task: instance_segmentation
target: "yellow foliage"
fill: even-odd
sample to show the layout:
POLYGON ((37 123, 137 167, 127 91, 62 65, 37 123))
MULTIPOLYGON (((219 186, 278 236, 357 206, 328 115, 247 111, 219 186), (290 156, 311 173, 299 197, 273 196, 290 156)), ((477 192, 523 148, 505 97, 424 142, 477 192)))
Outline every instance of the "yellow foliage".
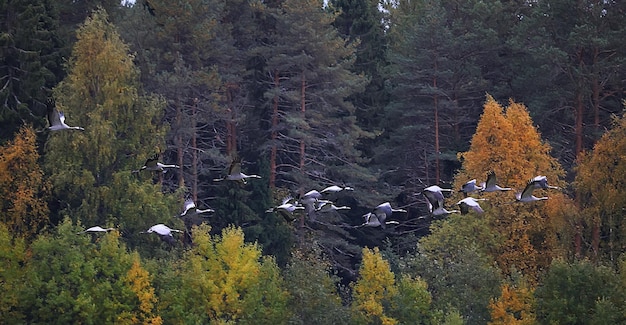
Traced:
POLYGON ((31 126, 24 126, 19 130, 14 139, 0 149, 0 209, 1 219, 7 226, 13 235, 23 236, 31 239, 48 221, 49 210, 46 201, 49 191, 49 184, 43 177, 43 173, 38 163, 39 156, 35 141, 35 133, 31 126))
POLYGON ((385 315, 383 303, 390 301, 398 292, 395 282, 395 278, 393 273, 390 268, 389 264, 381 255, 377 247, 372 250, 365 248, 363 250, 362 264, 359 270, 359 278, 353 287, 354 309, 357 314, 362 314, 367 320, 379 319, 384 324, 397 324, 396 320, 385 315))
POLYGON ((533 291, 523 286, 519 288, 513 287, 507 284, 504 284, 501 289, 501 295, 498 299, 492 300, 488 307, 491 309, 491 321, 487 324, 492 325, 531 325, 536 323, 536 319, 533 311, 534 309, 534 300, 533 291))
MULTIPOLYGON (((611 228, 605 231, 614 235, 619 232, 614 229, 622 229, 624 225, 623 211, 626 207, 626 197, 623 192, 626 182, 626 118, 616 119, 613 128, 604 134, 596 144, 591 152, 584 152, 578 158, 577 175, 575 183, 576 189, 581 199, 583 217, 587 225, 594 225, 599 228, 611 228)), ((620 254, 626 246, 626 241, 620 236, 611 235, 607 240, 611 243, 607 245, 609 250, 615 249, 614 254, 620 254)))
MULTIPOLYGON (((191 295, 198 305, 212 322, 221 322, 225 320, 236 321, 252 311, 249 310, 251 303, 259 311, 263 308, 262 301, 256 301, 258 290, 265 290, 263 286, 264 281, 278 274, 278 269, 269 267, 273 261, 269 259, 261 259, 261 251, 258 245, 245 243, 242 229, 231 227, 223 229, 221 236, 211 237, 208 233, 209 226, 202 225, 193 229, 194 248, 189 252, 186 273, 192 275, 184 278, 185 285, 192 291, 191 295), (274 272, 277 274, 268 274, 274 272)), ((287 295, 281 290, 272 286, 271 290, 278 290, 270 294, 277 296, 287 295)))
POLYGON ((153 315, 154 311, 154 307, 157 303, 157 299, 154 288, 151 286, 149 272, 142 267, 140 261, 139 256, 135 253, 132 265, 124 279, 131 289, 136 295, 139 301, 139 310, 134 313, 130 317, 130 324, 150 324, 159 325, 163 323, 161 317, 153 315))

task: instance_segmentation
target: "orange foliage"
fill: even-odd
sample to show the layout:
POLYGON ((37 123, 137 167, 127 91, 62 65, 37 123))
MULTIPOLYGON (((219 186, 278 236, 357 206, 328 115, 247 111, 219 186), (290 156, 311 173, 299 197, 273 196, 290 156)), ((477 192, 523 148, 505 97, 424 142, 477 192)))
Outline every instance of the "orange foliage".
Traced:
POLYGON ((35 133, 31 126, 20 128, 15 138, 0 149, 0 218, 6 225, 12 234, 18 236, 23 236, 28 239, 33 237, 48 220, 49 210, 46 201, 49 191, 49 184, 43 177, 43 173, 38 163, 39 156, 35 141, 35 133))
POLYGON ((571 200, 558 190, 536 190, 536 196, 548 196, 550 200, 533 203, 516 203, 514 193, 522 190, 530 179, 539 175, 546 175, 551 185, 563 186, 564 171, 556 159, 550 155, 551 146, 543 141, 528 112, 524 105, 510 101, 508 107, 504 108, 488 95, 481 118, 471 142, 469 151, 459 154, 462 164, 462 168, 455 177, 455 187, 460 188, 462 184, 471 179, 476 178, 478 183, 484 182, 489 171, 496 171, 499 186, 514 188, 512 191, 480 194, 489 200, 485 204, 485 215, 493 231, 501 236, 500 245, 491 252, 504 273, 508 273, 512 269, 517 269, 532 280, 537 278, 539 271, 550 264, 552 258, 560 251, 558 239, 565 224, 564 219, 572 216, 563 213, 576 213, 571 200))
POLYGON ((501 295, 497 300, 492 300, 488 307, 491 309, 491 321, 487 324, 492 325, 528 325, 535 324, 536 319, 533 310, 534 299, 532 290, 524 287, 518 288, 504 284, 501 289, 501 295))

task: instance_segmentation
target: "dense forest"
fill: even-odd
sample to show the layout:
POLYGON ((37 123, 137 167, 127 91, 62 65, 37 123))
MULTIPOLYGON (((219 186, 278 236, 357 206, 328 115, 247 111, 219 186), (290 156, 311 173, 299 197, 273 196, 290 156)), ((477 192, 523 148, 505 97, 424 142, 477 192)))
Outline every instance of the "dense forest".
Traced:
POLYGON ((626 2, 614 0, 176 0, 0 0, 0 289, 0 320, 9 324, 626 324, 626 195, 626 118, 622 115, 626 104, 626 2), (461 191, 473 179, 477 189, 461 191), (481 207, 467 212, 465 203, 481 207))

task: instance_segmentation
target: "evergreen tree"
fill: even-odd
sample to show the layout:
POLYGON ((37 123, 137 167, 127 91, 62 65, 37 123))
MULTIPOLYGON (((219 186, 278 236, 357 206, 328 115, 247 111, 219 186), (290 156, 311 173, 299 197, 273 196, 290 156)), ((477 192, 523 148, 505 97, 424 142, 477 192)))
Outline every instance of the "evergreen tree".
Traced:
MULTIPOLYGON (((340 11, 333 24, 342 35, 352 41, 356 41, 356 57, 351 70, 358 74, 363 74, 368 78, 368 82, 363 91, 349 97, 356 110, 355 112, 360 126, 367 130, 374 130, 379 127, 384 108, 389 98, 381 71, 387 64, 385 53, 387 46, 387 39, 382 21, 383 13, 378 9, 379 1, 369 0, 331 0, 333 9, 340 11)), ((364 145, 363 149, 369 157, 368 146, 364 145)))
POLYGON ((62 73, 61 68, 61 57, 59 50, 61 43, 57 35, 58 25, 58 17, 54 8, 53 1, 46 0, 32 1, 23 1, 0 1, 0 134, 0 143, 12 138, 14 133, 26 122, 34 125, 37 130, 45 126, 45 121, 42 117, 46 115, 46 101, 51 95, 50 90, 60 79, 62 73))
POLYGON ((625 7, 623 2, 591 0, 573 2, 561 0, 550 0, 528 5, 508 42, 516 58, 512 60, 513 66, 513 95, 528 104, 536 121, 551 140, 559 157, 567 166, 572 165, 580 152, 591 147, 592 143, 600 137, 604 126, 610 125, 610 116, 623 110, 620 102, 623 97, 623 78, 617 77, 624 74, 624 47, 623 40, 626 30, 621 21, 625 7))
POLYGON ((387 164, 392 158, 399 167, 398 172, 390 175, 396 182, 402 181, 409 185, 416 186, 422 182, 438 184, 442 180, 449 180, 453 170, 457 167, 456 152, 466 149, 464 139, 476 122, 475 118, 480 99, 490 86, 483 72, 484 62, 492 61, 496 56, 499 46, 497 35, 490 24, 490 19, 498 14, 498 2, 470 1, 402 1, 391 12, 392 22, 389 29, 390 47, 388 54, 389 65, 386 73, 392 97, 388 106, 385 118, 385 124, 380 126, 386 131, 381 138, 376 161, 380 164, 387 164), (402 153, 397 155, 394 151, 396 147, 403 147, 402 153))
POLYGON ((319 180, 338 180, 348 183, 360 177, 371 179, 357 164, 362 161, 361 154, 355 147, 359 138, 368 135, 357 126, 353 106, 347 101, 348 97, 362 89, 365 79, 349 71, 354 61, 355 46, 340 37, 332 25, 335 16, 323 10, 322 1, 286 1, 281 4, 282 11, 276 15, 276 33, 271 40, 271 44, 263 54, 267 62, 266 69, 271 87, 266 96, 273 100, 271 116, 273 133, 269 146, 278 150, 272 167, 277 174, 285 174, 283 181, 297 182, 304 189, 311 186, 308 178, 319 180))

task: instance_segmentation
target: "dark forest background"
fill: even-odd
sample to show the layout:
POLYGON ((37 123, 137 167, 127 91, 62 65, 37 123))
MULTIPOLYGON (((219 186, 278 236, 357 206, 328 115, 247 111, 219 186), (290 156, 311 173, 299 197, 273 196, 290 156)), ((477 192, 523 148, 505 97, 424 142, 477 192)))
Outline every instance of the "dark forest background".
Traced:
POLYGON ((623 191, 626 181, 624 124, 623 117, 626 69, 626 3, 619 1, 523 0, 444 1, 304 0, 140 0, 133 4, 116 1, 0 0, 0 206, 0 256, 7 266, 0 270, 0 286, 12 293, 0 302, 0 313, 18 323, 80 322, 105 323, 267 323, 445 324, 587 324, 592 317, 598 325, 625 322, 623 252, 626 247, 623 191), (544 174, 561 189, 545 204, 508 208, 512 197, 488 196, 485 216, 472 214, 433 218, 420 191, 433 184, 453 190, 445 204, 453 207, 461 184, 475 177, 480 184, 491 169, 497 171, 500 183, 520 189, 529 178, 544 174), (350 209, 321 214, 314 219, 299 213, 293 223, 267 210, 288 196, 296 197, 334 184, 354 188, 327 197, 350 209), (384 201, 408 211, 392 215, 399 225, 385 228, 361 227, 364 214, 384 201), (215 211, 199 229, 177 217, 186 198, 215 211), (173 246, 141 233, 159 222, 184 231, 173 246), (86 129, 49 132, 46 116, 53 107, 66 113, 66 123, 86 129), (232 161, 240 161, 243 172, 262 176, 243 183, 213 181, 225 175, 232 161), (182 166, 163 173, 135 172, 154 154, 164 163, 182 166), (77 231, 97 225, 118 229, 101 236, 76 236, 77 231), (199 277, 199 272, 224 275, 225 279, 199 277), (68 318, 49 318, 61 312, 68 318))

